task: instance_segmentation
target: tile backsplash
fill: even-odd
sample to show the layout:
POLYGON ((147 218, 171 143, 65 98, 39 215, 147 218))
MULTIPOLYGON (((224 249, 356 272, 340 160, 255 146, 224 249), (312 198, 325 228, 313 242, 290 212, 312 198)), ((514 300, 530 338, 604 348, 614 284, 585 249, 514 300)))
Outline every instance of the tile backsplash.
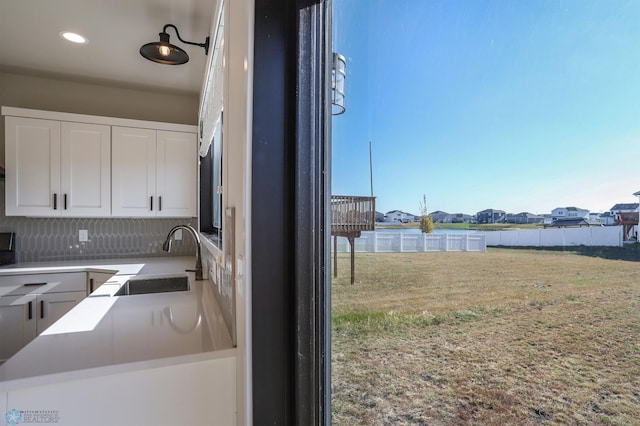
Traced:
MULTIPOLYGON (((53 260, 75 260, 86 259, 162 256, 169 255, 162 251, 162 245, 170 229, 177 224, 192 224, 195 228, 197 224, 196 219, 145 219, 123 218, 44 218, 10 217, 5 216, 5 182, 0 178, 0 232, 16 232, 16 262, 48 261, 53 260), (79 242, 79 230, 88 230, 88 242, 79 242)), ((174 241, 170 255, 178 256, 195 254, 195 246, 190 235, 183 233, 183 241, 174 241)))

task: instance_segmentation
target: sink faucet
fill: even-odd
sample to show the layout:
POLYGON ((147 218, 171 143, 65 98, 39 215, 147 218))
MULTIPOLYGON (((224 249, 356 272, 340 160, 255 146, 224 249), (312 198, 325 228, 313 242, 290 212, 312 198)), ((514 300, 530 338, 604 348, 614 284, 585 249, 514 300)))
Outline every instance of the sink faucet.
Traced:
POLYGON ((166 239, 163 245, 163 250, 170 253, 171 247, 171 238, 177 230, 182 229, 189 231, 193 237, 196 243, 196 261, 195 270, 186 270, 189 272, 195 272, 195 280, 203 280, 203 271, 202 266, 201 251, 200 240, 197 231, 192 227, 188 225, 176 225, 170 230, 166 239))

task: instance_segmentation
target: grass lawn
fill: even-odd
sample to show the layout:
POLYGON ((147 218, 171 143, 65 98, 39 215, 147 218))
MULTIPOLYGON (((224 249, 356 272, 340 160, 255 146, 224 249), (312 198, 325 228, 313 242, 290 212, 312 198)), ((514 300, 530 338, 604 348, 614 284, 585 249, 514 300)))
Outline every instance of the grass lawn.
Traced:
POLYGON ((485 253, 398 253, 356 254, 356 285, 349 285, 349 254, 341 254, 338 259, 339 277, 333 279, 333 342, 332 365, 333 397, 332 401, 333 423, 337 425, 480 425, 597 424, 631 425, 640 423, 640 263, 621 252, 619 257, 608 251, 601 257, 597 251, 585 252, 503 249, 490 249, 485 253))

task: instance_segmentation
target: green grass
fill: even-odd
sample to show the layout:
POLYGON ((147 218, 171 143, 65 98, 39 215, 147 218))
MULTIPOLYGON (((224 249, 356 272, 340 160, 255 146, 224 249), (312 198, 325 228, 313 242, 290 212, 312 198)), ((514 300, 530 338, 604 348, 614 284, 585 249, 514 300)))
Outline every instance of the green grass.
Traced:
POLYGON ((339 256, 339 277, 333 280, 333 343, 332 366, 333 393, 332 406, 334 425, 401 425, 426 424, 431 425, 638 424, 640 412, 640 262, 625 260, 635 258, 632 252, 593 255, 570 251, 492 249, 485 253, 356 254, 356 285, 349 285, 348 256, 339 256))

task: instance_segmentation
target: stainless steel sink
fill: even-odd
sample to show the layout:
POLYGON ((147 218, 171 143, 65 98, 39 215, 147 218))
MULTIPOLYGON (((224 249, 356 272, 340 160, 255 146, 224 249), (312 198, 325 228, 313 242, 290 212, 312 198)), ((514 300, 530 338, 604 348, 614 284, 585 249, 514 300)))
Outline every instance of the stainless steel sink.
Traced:
POLYGON ((127 281, 113 296, 133 295, 168 292, 183 291, 188 291, 189 287, 188 276, 167 276, 145 277, 133 278, 127 281))

